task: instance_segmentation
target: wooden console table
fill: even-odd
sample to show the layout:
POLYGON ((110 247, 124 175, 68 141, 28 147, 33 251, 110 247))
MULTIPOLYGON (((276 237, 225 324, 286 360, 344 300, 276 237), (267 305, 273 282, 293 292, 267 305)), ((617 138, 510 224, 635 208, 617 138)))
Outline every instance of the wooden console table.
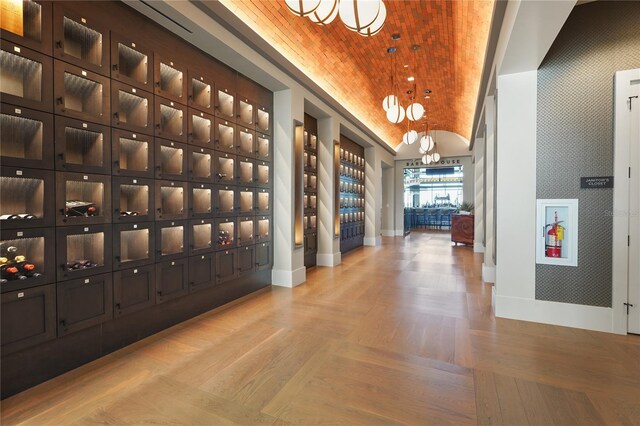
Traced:
POLYGON ((472 245, 474 241, 474 215, 469 215, 453 214, 451 221, 451 241, 457 244, 460 243, 472 245))

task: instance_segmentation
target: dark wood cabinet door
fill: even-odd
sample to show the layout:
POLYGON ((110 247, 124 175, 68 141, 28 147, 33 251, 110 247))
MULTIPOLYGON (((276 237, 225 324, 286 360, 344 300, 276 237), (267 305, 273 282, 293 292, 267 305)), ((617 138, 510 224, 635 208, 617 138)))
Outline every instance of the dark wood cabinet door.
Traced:
POLYGON ((219 284, 235 279, 238 275, 237 266, 237 250, 225 250, 216 253, 216 282, 219 284))
POLYGON ((111 81, 111 122, 112 126, 132 132, 153 135, 154 131, 153 123, 154 119, 154 100, 152 94, 136 87, 130 86, 118 81, 111 81))
POLYGON ((153 71, 154 67, 153 56, 153 51, 144 45, 133 39, 111 32, 111 78, 122 82, 148 92, 153 92, 154 85, 153 78, 153 71))
POLYGON ((33 288, 3 293, 1 297, 1 329, 2 355, 21 350, 46 341, 56 337, 56 299, 55 284, 51 284, 33 288))
POLYGON ((84 173, 111 174, 111 128, 106 126, 60 116, 56 116, 55 123, 55 162, 57 170, 84 173))
POLYGON ((155 241, 154 222, 142 222, 138 223, 126 223, 113 225, 113 270, 120 270, 150 264, 154 262, 155 258, 155 241))
POLYGON ((215 262, 216 258, 214 253, 207 253, 207 254, 189 257, 189 291, 192 292, 196 291, 216 285, 215 266, 215 262))
POLYGON ((113 276, 114 298, 114 316, 118 317, 147 308, 155 304, 156 296, 156 265, 146 265, 130 269, 114 272, 113 276))
POLYGON ((19 35, 11 32, 3 28, 2 37, 3 38, 17 44, 44 54, 50 56, 52 55, 52 24, 53 2, 51 1, 32 0, 23 2, 23 34, 19 35))
POLYGON ((271 242, 266 242, 264 243, 260 243, 256 245, 256 270, 270 269, 272 265, 272 259, 271 242))
POLYGON ((67 334, 105 322, 113 317, 113 304, 112 275, 108 273, 73 280, 57 284, 58 336, 67 334))
MULTIPOLYGON (((0 230, 0 242, 4 248, 16 256, 24 256, 24 263, 13 265, 17 269, 12 271, 4 271, 11 273, 11 277, 4 277, 0 287, 2 293, 10 291, 25 289, 56 282, 56 262, 55 231, 53 227, 40 228, 20 229, 13 230, 4 228, 0 230), (26 264, 34 266, 25 268, 26 264)), ((15 260, 7 256, 9 264, 15 260)))
POLYGON ((247 246, 241 247, 237 249, 238 257, 238 275, 241 276, 249 274, 254 272, 256 263, 255 258, 255 246, 251 245, 252 246, 247 246))
POLYGON ((188 294, 188 258, 184 258, 177 260, 164 262, 156 264, 156 300, 158 304, 188 294))
POLYGON ((147 135, 134 133, 122 130, 112 129, 112 172, 114 176, 150 177, 151 178, 155 176, 155 152, 154 137, 147 135))
POLYGON ((17 229, 52 226, 55 222, 55 210, 53 194, 54 190, 54 171, 9 167, 3 166, 0 171, 0 227, 4 229, 17 229))
POLYGON ((56 253, 57 275, 58 281, 73 280, 83 277, 106 273, 112 271, 112 225, 95 225, 60 227, 56 227, 56 253))
POLYGON ((1 49, 0 56, 2 67, 2 73, 0 77, 0 90, 3 102, 24 107, 47 112, 53 112, 53 86, 52 82, 53 72, 53 61, 50 57, 15 44, 7 40, 1 39, 0 44, 1 49))
POLYGON ((166 98, 178 103, 185 105, 187 104, 187 64, 172 58, 167 55, 161 55, 155 52, 154 57, 154 93, 159 96, 166 98))
POLYGON ((24 167, 42 169, 53 169, 54 146, 51 142, 54 137, 54 115, 44 112, 2 103, 0 119, 0 138, 2 145, 0 156, 0 163, 4 166, 24 167))

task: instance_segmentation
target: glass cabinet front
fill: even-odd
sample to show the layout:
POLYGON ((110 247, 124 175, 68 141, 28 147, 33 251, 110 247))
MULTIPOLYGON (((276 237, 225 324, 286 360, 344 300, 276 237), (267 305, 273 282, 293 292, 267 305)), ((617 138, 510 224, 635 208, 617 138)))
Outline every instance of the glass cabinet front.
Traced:
POLYGON ((258 136, 257 139, 257 147, 256 151, 258 156, 259 157, 263 159, 269 160, 270 156, 269 155, 270 151, 269 142, 269 138, 265 136, 258 136))
POLYGON ((197 185, 192 187, 192 202, 191 206, 193 215, 196 216, 209 215, 212 211, 212 205, 213 197, 212 199, 213 190, 209 187, 205 187, 205 185, 197 185))
POLYGON ((53 131, 53 115, 8 105, 2 103, 0 117, 0 157, 2 157, 2 166, 12 165, 20 167, 52 168, 53 152, 53 144, 44 142, 52 138, 53 131))
POLYGON ((241 99, 239 103, 238 119, 240 124, 246 126, 254 126, 254 106, 249 100, 245 99, 241 99))
POLYGON ((105 236, 104 232, 96 232, 94 233, 71 234, 66 236, 66 262, 63 267, 68 271, 77 271, 100 267, 105 265, 105 254, 104 250, 105 236))
POLYGON ((239 191, 239 209, 242 214, 247 214, 253 212, 254 200, 254 192, 251 188, 246 188, 239 191))
POLYGON ((71 178, 66 180, 65 185, 65 203, 64 216, 68 218, 77 218, 100 217, 105 215, 105 200, 106 196, 104 183, 99 181, 93 181, 83 180, 79 175, 78 178, 71 178))
POLYGON ((113 148, 114 170, 114 174, 148 176, 152 171, 153 150, 151 144, 151 138, 145 137, 141 137, 136 134, 131 134, 119 133, 114 130, 114 143, 113 148))
POLYGON ((147 260, 150 258, 149 248, 150 244, 150 230, 147 228, 142 228, 140 229, 132 229, 120 231, 120 247, 119 262, 122 264, 126 264, 132 262, 137 262, 147 260))
POLYGON ((223 249, 233 247, 235 244, 235 223, 231 218, 227 221, 217 221, 216 246, 219 249, 223 249))
POLYGON ((218 121, 216 125, 216 149, 232 153, 236 152, 235 145, 235 125, 232 124, 226 121, 218 121))
POLYGON ((3 49, 0 52, 0 69, 3 71, 0 74, 0 89, 2 93, 13 96, 17 98, 40 103, 43 99, 43 65, 42 63, 3 49))
POLYGON ((235 195, 235 191, 234 188, 226 187, 222 187, 218 189, 218 213, 228 215, 234 213, 235 209, 235 203, 234 199, 235 195))
MULTIPOLYGON (((24 237, 5 239, 0 240, 0 282, 4 290, 6 284, 14 282, 21 284, 28 284, 35 279, 45 280, 45 265, 46 256, 45 245, 45 236, 34 236, 32 237, 24 237)), ((52 276, 47 278, 52 281, 52 276)))
POLYGON ((130 184, 120 184, 119 207, 118 214, 122 217, 141 216, 145 216, 149 214, 149 192, 150 188, 149 184, 137 183, 130 184))
POLYGON ((246 158, 244 159, 239 159, 239 180, 240 184, 245 185, 253 185, 254 181, 253 174, 253 167, 254 165, 252 160, 246 158))
POLYGON ((162 227, 160 233, 160 256, 166 256, 180 254, 184 252, 184 224, 176 225, 162 227))
POLYGON ((270 236, 269 234, 270 230, 270 221, 269 217, 260 217, 257 221, 257 236, 258 240, 262 241, 263 240, 268 240, 270 236))
POLYGON ((192 223, 192 233, 191 246, 193 252, 201 252, 212 248, 212 238, 213 224, 209 221, 201 220, 203 221, 196 221, 192 223))
POLYGON ((183 98, 183 85, 184 77, 183 72, 175 67, 173 62, 165 63, 161 61, 159 65, 159 89, 165 94, 174 98, 181 99, 183 98))
POLYGON ((255 156, 254 140, 254 136, 253 132, 252 132, 247 129, 241 129, 239 132, 239 142, 238 151, 240 155, 249 156, 255 156))
POLYGON ((235 177, 234 173, 235 167, 235 158, 231 157, 223 156, 218 156, 217 173, 217 177, 218 181, 223 182, 235 183, 235 177))
POLYGON ((248 218, 243 218, 239 219, 238 240, 238 244, 241 245, 254 244, 254 219, 250 217, 246 217, 248 218))
POLYGON ((87 21, 84 18, 79 22, 64 15, 63 20, 63 37, 62 46, 64 54, 72 57, 84 62, 101 68, 103 64, 103 38, 102 33, 91 28, 83 23, 87 21))
POLYGON ((184 190, 182 186, 172 186, 160 185, 160 197, 161 203, 160 207, 163 217, 170 216, 181 216, 184 212, 184 190))
POLYGON ((0 219, 5 227, 5 221, 10 221, 18 219, 40 219, 44 218, 45 208, 45 182, 43 178, 29 178, 17 176, 13 177, 9 176, 2 176, 0 179, 0 219))
POLYGON ((219 115, 223 117, 228 119, 235 120, 234 107, 234 96, 229 93, 223 89, 217 89, 217 103, 216 110, 219 115))

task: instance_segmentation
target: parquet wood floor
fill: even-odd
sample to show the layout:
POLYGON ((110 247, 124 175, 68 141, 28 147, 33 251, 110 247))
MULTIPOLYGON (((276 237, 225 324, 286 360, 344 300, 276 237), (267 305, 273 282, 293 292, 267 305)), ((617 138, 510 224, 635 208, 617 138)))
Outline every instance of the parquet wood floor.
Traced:
POLYGON ((382 247, 364 247, 344 256, 342 265, 336 268, 316 268, 308 272, 308 282, 292 290, 276 287, 253 295, 235 305, 204 314, 1 402, 3 424, 83 425, 88 424, 327 424, 443 424, 568 425, 609 424, 640 425, 640 336, 622 336, 495 318, 491 305, 491 288, 479 280, 482 258, 467 247, 452 247, 446 234, 413 233, 409 238, 384 238, 382 247))

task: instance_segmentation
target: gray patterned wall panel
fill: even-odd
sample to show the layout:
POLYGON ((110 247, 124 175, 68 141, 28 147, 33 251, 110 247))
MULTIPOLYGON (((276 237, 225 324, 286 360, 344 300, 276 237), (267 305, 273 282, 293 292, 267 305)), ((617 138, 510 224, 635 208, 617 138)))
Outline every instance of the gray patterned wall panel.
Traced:
POLYGON ((581 190, 579 178, 585 176, 613 176, 613 101, 614 75, 616 71, 640 67, 640 1, 589 3, 576 7, 569 17, 538 71, 537 164, 537 198, 579 198, 579 232, 578 267, 536 265, 536 299, 596 306, 610 307, 612 296, 612 218, 609 213, 612 209, 613 193, 612 189, 581 190))

